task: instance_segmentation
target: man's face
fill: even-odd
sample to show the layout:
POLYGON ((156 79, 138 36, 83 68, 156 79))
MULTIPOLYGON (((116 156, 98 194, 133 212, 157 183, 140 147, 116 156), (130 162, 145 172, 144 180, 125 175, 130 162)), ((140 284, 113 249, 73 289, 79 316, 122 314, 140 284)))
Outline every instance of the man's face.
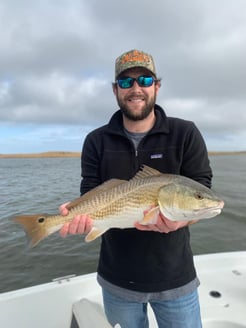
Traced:
MULTIPOLYGON (((157 94, 160 87, 160 82, 154 83, 148 87, 143 87, 139 86, 135 80, 132 87, 127 89, 123 89, 118 85, 114 85, 113 90, 117 100, 118 104, 121 109, 123 113, 129 120, 136 121, 145 119, 151 113, 154 108, 155 103, 157 94)), ((136 78, 143 75, 151 76, 150 72, 143 68, 134 68, 128 70, 123 73, 120 77, 129 77, 136 78)))

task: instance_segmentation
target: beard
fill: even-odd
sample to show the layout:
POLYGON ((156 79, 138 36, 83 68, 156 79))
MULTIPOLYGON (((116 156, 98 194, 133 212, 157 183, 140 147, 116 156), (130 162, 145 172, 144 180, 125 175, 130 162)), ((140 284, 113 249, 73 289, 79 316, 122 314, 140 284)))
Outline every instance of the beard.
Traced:
POLYGON ((119 99, 118 95, 116 96, 118 104, 120 108, 123 115, 127 118, 132 121, 138 121, 147 118, 152 111, 155 105, 156 99, 156 94, 154 94, 154 96, 149 99, 146 103, 146 104, 142 109, 140 113, 136 113, 132 112, 130 108, 125 104, 124 100, 119 99))

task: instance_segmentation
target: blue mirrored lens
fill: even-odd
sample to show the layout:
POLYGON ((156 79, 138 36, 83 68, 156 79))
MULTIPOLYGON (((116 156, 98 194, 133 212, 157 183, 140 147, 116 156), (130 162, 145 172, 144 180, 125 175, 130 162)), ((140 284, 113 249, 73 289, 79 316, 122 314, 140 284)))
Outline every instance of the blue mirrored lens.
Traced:
POLYGON ((119 86, 124 89, 127 88, 131 88, 133 86, 134 80, 134 79, 130 77, 125 77, 127 78, 119 79, 118 82, 119 86))
POLYGON ((148 87, 152 85, 154 80, 153 77, 149 76, 139 76, 137 79, 137 81, 139 85, 139 86, 148 87))

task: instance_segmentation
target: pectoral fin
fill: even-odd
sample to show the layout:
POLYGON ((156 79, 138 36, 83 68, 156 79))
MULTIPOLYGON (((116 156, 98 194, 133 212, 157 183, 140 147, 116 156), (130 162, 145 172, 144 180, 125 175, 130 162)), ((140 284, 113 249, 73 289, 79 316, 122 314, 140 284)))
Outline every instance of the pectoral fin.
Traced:
POLYGON ((108 230, 108 229, 101 230, 96 227, 93 227, 91 231, 86 235, 85 240, 86 242, 90 242, 101 236, 102 234, 108 230))
POLYGON ((160 210, 159 206, 158 206, 151 208, 144 216, 144 218, 139 223, 143 225, 154 224, 157 222, 160 210))

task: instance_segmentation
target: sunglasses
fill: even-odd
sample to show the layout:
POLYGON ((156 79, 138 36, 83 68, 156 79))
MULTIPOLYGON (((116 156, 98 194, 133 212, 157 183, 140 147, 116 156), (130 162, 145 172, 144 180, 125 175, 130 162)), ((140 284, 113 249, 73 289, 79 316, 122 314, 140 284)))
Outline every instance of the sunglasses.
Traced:
POLYGON ((151 76, 147 76, 143 75, 136 78, 130 77, 123 77, 115 81, 118 83, 119 87, 123 89, 127 89, 132 87, 135 81, 136 81, 139 86, 142 87, 148 87, 152 86, 153 83, 157 81, 151 76))

